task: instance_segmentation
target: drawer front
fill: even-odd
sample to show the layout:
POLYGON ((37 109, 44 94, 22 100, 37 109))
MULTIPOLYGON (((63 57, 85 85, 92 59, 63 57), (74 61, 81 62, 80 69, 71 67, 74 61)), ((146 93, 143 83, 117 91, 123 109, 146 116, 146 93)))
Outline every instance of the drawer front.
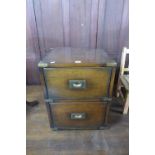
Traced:
POLYGON ((59 128, 96 128, 101 126, 104 124, 106 117, 106 113, 107 105, 102 103, 85 102, 81 103, 76 102, 74 103, 56 103, 51 105, 52 116, 53 118, 54 127, 59 128))
POLYGON ((47 89, 48 94, 49 98, 60 98, 62 99, 67 98, 71 99, 72 98, 80 98, 84 99, 91 98, 99 98, 103 96, 108 96, 111 73, 112 69, 109 67, 103 67, 99 68, 44 68, 44 72, 47 89))

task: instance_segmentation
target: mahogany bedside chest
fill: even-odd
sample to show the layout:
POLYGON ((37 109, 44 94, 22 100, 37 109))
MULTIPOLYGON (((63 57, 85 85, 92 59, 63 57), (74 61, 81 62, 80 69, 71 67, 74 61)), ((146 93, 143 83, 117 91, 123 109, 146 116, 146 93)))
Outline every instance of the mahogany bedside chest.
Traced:
POLYGON ((117 65, 115 61, 109 58, 105 51, 102 49, 85 49, 65 47, 66 48, 55 48, 48 52, 44 58, 39 62, 38 66, 40 69, 45 88, 45 100, 49 117, 50 125, 54 130, 61 129, 103 129, 107 125, 107 121, 110 102, 111 102, 115 73, 116 65, 117 65))

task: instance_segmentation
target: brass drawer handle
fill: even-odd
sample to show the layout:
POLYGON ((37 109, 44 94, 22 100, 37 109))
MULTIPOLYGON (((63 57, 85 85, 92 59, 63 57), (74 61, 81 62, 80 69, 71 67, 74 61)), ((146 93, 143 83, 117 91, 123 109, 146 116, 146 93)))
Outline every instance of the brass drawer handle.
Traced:
POLYGON ((69 88, 72 89, 85 89, 86 87, 86 80, 69 80, 69 88))
POLYGON ((73 87, 78 88, 80 88, 82 85, 82 83, 73 83, 73 87))
POLYGON ((86 114, 84 113, 71 113, 70 116, 71 119, 74 120, 78 120, 85 119, 86 118, 86 114))

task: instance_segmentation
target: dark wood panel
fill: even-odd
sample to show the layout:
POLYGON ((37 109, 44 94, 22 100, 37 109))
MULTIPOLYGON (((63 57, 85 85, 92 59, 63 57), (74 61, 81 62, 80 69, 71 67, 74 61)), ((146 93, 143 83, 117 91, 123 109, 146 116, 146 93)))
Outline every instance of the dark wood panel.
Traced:
POLYGON ((123 1, 125 0, 119 0, 119 2, 118 4, 118 0, 107 0, 106 5, 105 23, 105 24, 103 36, 103 47, 110 53, 118 52, 120 50, 119 47, 119 41, 121 25, 122 16, 123 6, 123 1))
POLYGON ((30 85, 31 84, 40 84, 40 79, 39 72, 37 66, 36 60, 34 59, 32 59, 32 55, 30 59, 28 58, 27 57, 26 64, 26 84, 30 85))
POLYGON ((38 84, 40 83, 39 74, 38 70, 37 65, 40 59, 40 52, 38 40, 38 36, 36 26, 35 17, 33 8, 33 4, 31 0, 27 0, 26 3, 26 10, 27 8, 26 17, 26 80, 27 84, 38 84))
POLYGON ((49 50, 50 48, 64 46, 63 32, 63 28, 62 5, 62 1, 60 0, 43 0, 45 1, 39 0, 34 0, 34 5, 36 18, 37 26, 39 27, 38 30, 40 41, 40 43, 42 46, 43 53, 49 50))
POLYGON ((91 0, 87 0, 83 1, 84 0, 79 0, 77 1, 70 1, 70 28, 71 46, 74 47, 89 47, 89 40, 90 24, 91 4, 91 0))
POLYGON ((101 21, 101 23, 99 23, 99 30, 98 34, 100 34, 99 40, 98 47, 103 48, 110 54, 115 55, 117 56, 120 52, 120 45, 119 47, 120 39, 120 33, 122 20, 122 16, 123 10, 124 0, 106 0, 106 2, 102 2, 102 7, 101 7, 104 12, 105 12, 103 16, 99 16, 99 21, 101 21))
POLYGON ((97 33, 98 27, 97 29, 98 23, 98 16, 99 4, 99 0, 92 0, 91 11, 91 16, 90 31, 90 48, 96 48, 97 46, 97 33))
POLYGON ((105 9, 106 4, 106 0, 100 0, 99 3, 98 18, 98 23, 97 27, 98 25, 97 30, 97 48, 101 48, 102 47, 103 49, 103 32, 105 24, 104 19, 105 19, 105 15, 106 7, 105 9))
POLYGON ((36 17, 38 24, 40 36, 42 44, 44 43, 47 51, 51 47, 61 46, 66 45, 64 46, 81 47, 87 47, 96 48, 96 46, 100 48, 106 48, 109 52, 113 54, 120 51, 119 44, 119 36, 121 28, 123 8, 123 0, 119 0, 119 2, 115 0, 84 0, 86 1, 81 0, 75 1, 63 0, 53 1, 49 0, 43 1, 37 2, 39 1, 34 0, 35 6, 36 17), (44 41, 42 39, 43 36, 44 41))
POLYGON ((122 16, 121 26, 120 35, 120 52, 118 56, 118 61, 120 61, 121 55, 121 49, 125 46, 129 48, 129 2, 128 0, 124 0, 124 4, 122 16))
POLYGON ((40 49, 41 60, 45 54, 46 50, 45 46, 44 31, 42 18, 42 14, 41 5, 39 0, 29 0, 33 2, 34 13, 36 21, 36 26, 37 24, 36 30, 37 28, 38 37, 40 49))
MULTIPOLYGON (((129 7, 128 0, 43 0, 26 0, 30 8, 27 7, 27 13, 31 18, 27 24, 30 25, 27 31, 28 35, 27 36, 27 52, 29 52, 29 56, 36 57, 33 59, 31 59, 31 64, 34 60, 33 64, 36 64, 37 61, 44 56, 46 52, 50 50, 50 48, 66 46, 78 47, 99 48, 103 48, 108 51, 110 56, 111 56, 119 62, 120 55, 122 47, 129 45, 129 21, 128 17, 129 7), (34 55, 32 51, 37 51, 34 55), (39 45, 37 45, 37 41, 39 41, 39 45)), ((28 65, 28 73, 32 70, 28 65)), ((34 72, 38 71, 36 66, 33 71, 34 72)))
POLYGON ((70 5, 69 0, 62 0, 62 8, 63 22, 63 30, 64 34, 63 32, 64 36, 64 45, 66 46, 70 46, 70 10, 69 9, 70 5))

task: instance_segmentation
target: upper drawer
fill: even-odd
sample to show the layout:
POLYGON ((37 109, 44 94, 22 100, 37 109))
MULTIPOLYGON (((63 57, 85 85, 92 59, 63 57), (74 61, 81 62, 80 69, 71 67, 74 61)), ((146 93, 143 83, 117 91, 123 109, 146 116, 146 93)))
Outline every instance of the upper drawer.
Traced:
POLYGON ((99 68, 44 68, 44 73, 48 96, 50 98, 59 98, 63 99, 65 98, 70 99, 74 99, 74 98, 78 99, 96 98, 100 98, 104 96, 108 96, 109 94, 110 81, 112 73, 112 68, 110 67, 101 67, 99 68))

